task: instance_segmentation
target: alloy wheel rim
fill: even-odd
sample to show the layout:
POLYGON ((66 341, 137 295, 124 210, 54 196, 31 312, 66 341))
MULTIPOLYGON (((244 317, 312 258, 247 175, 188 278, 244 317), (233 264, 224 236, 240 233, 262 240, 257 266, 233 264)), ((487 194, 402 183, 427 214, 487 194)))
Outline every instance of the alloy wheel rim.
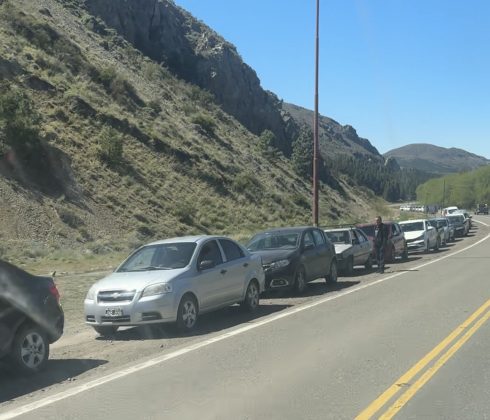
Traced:
POLYGON ((195 306, 193 302, 189 300, 184 303, 183 308, 182 318, 187 328, 190 328, 195 324, 197 316, 195 306))
POLYGON ((249 287, 248 294, 248 299, 250 306, 254 307, 258 305, 258 291, 256 286, 253 282, 249 287))
POLYGON ((24 364, 28 367, 32 369, 38 367, 42 363, 44 359, 46 354, 46 350, 45 346, 44 341, 40 334, 32 332, 25 336, 21 346, 21 358, 24 364))

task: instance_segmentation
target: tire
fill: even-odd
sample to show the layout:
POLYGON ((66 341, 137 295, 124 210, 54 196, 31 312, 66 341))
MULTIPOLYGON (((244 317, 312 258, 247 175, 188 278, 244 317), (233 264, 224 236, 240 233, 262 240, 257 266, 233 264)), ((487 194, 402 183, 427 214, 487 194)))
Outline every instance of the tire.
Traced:
POLYGON ((439 236, 436 240, 436 245, 435 243, 434 250, 435 252, 439 251, 440 245, 440 239, 439 236))
POLYGON ((25 325, 19 329, 15 336, 10 354, 10 357, 17 368, 24 374, 33 374, 43 369, 49 357, 49 342, 46 334, 41 328, 36 325, 25 325))
POLYGON ((245 298, 241 303, 241 307, 248 312, 254 312, 258 308, 260 301, 260 296, 259 287, 256 280, 254 279, 250 281, 250 282, 247 288, 245 298))
POLYGON ((368 270, 372 269, 373 265, 372 256, 373 255, 369 254, 368 258, 364 265, 367 270, 368 270))
POLYGON ((402 252, 402 256, 401 256, 403 261, 409 260, 408 259, 408 249, 406 244, 405 243, 403 254, 402 252))
POLYGON ((347 260, 345 270, 345 274, 346 276, 350 276, 353 274, 354 268, 354 261, 352 256, 349 256, 347 260))
POLYGON ((101 336, 104 337, 108 337, 112 336, 117 332, 118 328, 118 326, 93 326, 94 330, 101 336))
POLYGON ((329 273, 326 278, 326 282, 329 283, 333 283, 331 284, 337 283, 338 278, 338 274, 337 265, 336 261, 332 261, 330 268, 329 273))
POLYGON ((194 296, 190 294, 185 294, 182 298, 179 304, 176 323, 179 331, 186 332, 191 331, 194 327, 197 322, 198 314, 198 308, 196 300, 194 296))
POLYGON ((294 284, 293 286, 294 292, 297 294, 303 294, 306 288, 306 281, 305 272, 304 268, 300 266, 297 270, 295 274, 294 284))
POLYGON ((394 245, 392 245, 388 254, 386 255, 385 253, 385 261, 389 263, 390 263, 394 262, 395 258, 395 250, 394 245))

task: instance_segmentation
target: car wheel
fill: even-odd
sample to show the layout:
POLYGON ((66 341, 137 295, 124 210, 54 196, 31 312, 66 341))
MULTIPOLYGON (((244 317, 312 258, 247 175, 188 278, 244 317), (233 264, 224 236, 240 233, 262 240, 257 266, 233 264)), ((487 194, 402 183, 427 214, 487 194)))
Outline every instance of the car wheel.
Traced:
POLYGON ((386 260, 391 263, 394 262, 395 258, 395 249, 393 245, 392 245, 390 249, 390 251, 388 255, 387 256, 386 260))
POLYGON ((434 247, 434 251, 437 251, 435 252, 439 251, 440 245, 440 238, 437 238, 436 243, 434 247))
POLYGON ((354 261, 352 256, 349 256, 346 263, 345 272, 346 276, 350 276, 353 274, 354 268, 354 261))
POLYGON ((295 276, 294 285, 294 290, 297 294, 301 294, 305 291, 306 287, 306 284, 305 271, 303 267, 299 267, 296 272, 295 276))
POLYGON ((365 268, 369 270, 372 269, 373 263, 371 254, 369 254, 367 261, 366 260, 364 267, 365 265, 365 268))
POLYGON ((337 263, 334 261, 332 261, 329 272, 328 276, 326 278, 327 283, 337 283, 338 278, 337 263))
POLYGON ((402 260, 406 261, 408 258, 408 249, 406 244, 405 244, 403 253, 402 254, 402 260))
POLYGON ((192 295, 188 294, 184 295, 180 302, 178 309, 177 320, 177 328, 181 331, 191 331, 194 327, 197 321, 198 315, 198 311, 196 299, 192 295))
POLYGON ((45 332, 39 327, 35 325, 27 325, 20 328, 14 339, 11 351, 10 356, 17 368, 22 372, 26 374, 31 374, 40 371, 45 365, 49 357, 49 343, 45 332))
POLYGON ((93 326, 94 330, 101 336, 104 337, 108 337, 112 336, 117 332, 118 328, 118 326, 93 326))
POLYGON ((249 312, 254 312, 259 305, 260 297, 259 288, 256 280, 252 280, 248 285, 244 301, 241 304, 242 308, 249 312))

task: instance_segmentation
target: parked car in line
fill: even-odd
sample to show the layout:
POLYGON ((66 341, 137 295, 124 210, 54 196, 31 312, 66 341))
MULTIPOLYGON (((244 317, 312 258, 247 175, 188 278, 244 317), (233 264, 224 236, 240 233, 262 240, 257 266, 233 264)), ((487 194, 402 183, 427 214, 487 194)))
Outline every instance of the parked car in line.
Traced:
POLYGON ((468 223, 467 221, 462 214, 452 214, 448 216, 447 217, 449 223, 454 229, 455 233, 455 237, 461 237, 466 235, 469 229, 468 223))
POLYGON ((458 207, 456 206, 448 206, 450 207, 443 208, 441 214, 443 216, 447 216, 458 210, 458 207))
POLYGON ((429 252, 430 249, 439 250, 440 244, 440 238, 436 229, 431 225, 427 219, 420 219, 416 220, 401 221, 400 226, 404 233, 409 251, 422 251, 429 252))
POLYGON ((472 227, 472 217, 470 213, 466 210, 464 209, 460 209, 456 211, 451 214, 462 214, 465 218, 466 223, 467 221, 467 230, 466 234, 472 227))
POLYGON ((481 203, 476 205, 475 214, 477 215, 481 214, 488 215, 488 204, 483 204, 481 203))
POLYGON ((229 238, 217 236, 188 236, 162 240, 145 245, 134 252, 110 275, 94 284, 88 292, 84 302, 86 323, 103 336, 114 334, 120 326, 133 326, 158 323, 176 323, 180 330, 187 331, 193 328, 201 314, 237 303, 241 304, 246 310, 253 311, 259 306, 259 295, 264 289, 264 274, 260 257, 251 254, 242 246, 229 238))
POLYGON ((60 296, 57 288, 52 278, 32 275, 0 259, 0 359, 6 360, 23 373, 34 373, 45 367, 49 357, 50 344, 56 341, 62 336, 64 324, 64 315, 60 303, 60 296))
POLYGON ((360 229, 353 227, 340 228, 324 229, 326 235, 330 241, 334 244, 339 272, 341 272, 346 275, 351 275, 355 265, 362 265, 368 269, 372 268, 372 262, 373 244, 360 229))
MULTIPOLYGON (((397 222, 389 221, 383 221, 384 224, 387 230, 388 236, 387 244, 385 250, 385 261, 390 262, 394 262, 396 257, 401 257, 402 261, 408 258, 408 249, 404 234, 400 226, 397 222)), ((368 238, 373 244, 373 251, 372 258, 376 259, 374 244, 374 236, 376 225, 372 222, 367 224, 358 224, 357 226, 368 238)))
POLYGON ((266 289, 279 289, 283 288, 292 289, 299 294, 304 292, 307 283, 319 278, 324 278, 328 282, 337 282, 337 264, 334 245, 328 239, 321 229, 313 227, 290 227, 273 229, 257 233, 246 245, 248 250, 253 254, 261 257, 265 273, 265 279, 266 289))
POLYGON ((438 232, 440 239, 440 244, 444 246, 449 242, 454 239, 454 229, 449 223, 448 219, 444 217, 436 218, 429 219, 430 225, 434 227, 438 232))

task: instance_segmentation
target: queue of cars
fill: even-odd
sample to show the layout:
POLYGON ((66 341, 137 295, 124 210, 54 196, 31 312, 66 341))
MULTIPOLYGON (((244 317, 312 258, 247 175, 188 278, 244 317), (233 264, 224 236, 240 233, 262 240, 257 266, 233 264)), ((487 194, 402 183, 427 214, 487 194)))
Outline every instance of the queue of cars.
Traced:
MULTIPOLYGON (((238 303, 247 311, 254 311, 259 307, 261 294, 268 290, 288 289, 300 294, 304 292, 309 282, 322 277, 328 283, 336 283, 339 272, 348 276, 353 274, 354 266, 363 266, 369 270, 374 262, 374 224, 360 224, 356 226, 338 226, 329 228, 305 227, 280 228, 263 231, 253 236, 245 246, 229 238, 220 236, 188 236, 156 241, 138 248, 111 274, 92 285, 84 300, 85 322, 102 336, 110 336, 123 326, 135 326, 147 324, 173 323, 182 331, 192 330, 201 314, 238 303)), ((0 360, 7 359, 24 372, 36 372, 44 366, 49 356, 49 345, 61 337, 65 320, 57 288, 52 278, 34 276, 0 260, 0 360)), ((435 251, 456 237, 467 235, 472 218, 465 210, 452 210, 451 214, 445 217, 384 223, 387 232, 386 261, 393 261, 397 258, 407 259, 409 251, 435 251)))

